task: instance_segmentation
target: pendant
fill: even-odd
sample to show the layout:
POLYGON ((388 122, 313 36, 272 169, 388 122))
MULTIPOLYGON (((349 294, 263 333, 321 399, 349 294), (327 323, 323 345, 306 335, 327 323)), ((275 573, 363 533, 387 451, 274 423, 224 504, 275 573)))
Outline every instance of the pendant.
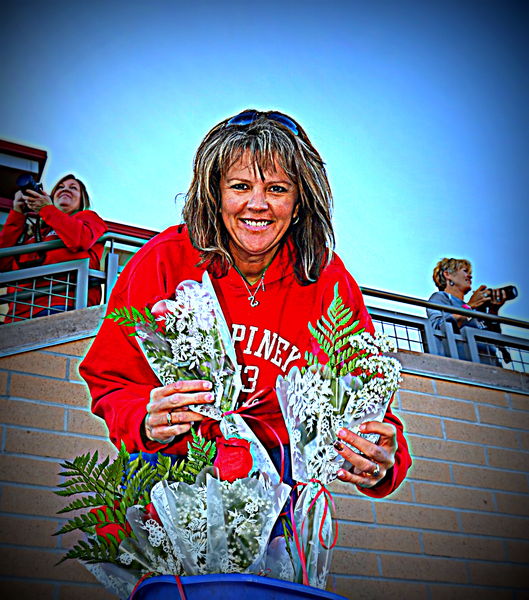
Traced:
POLYGON ((250 295, 248 298, 249 302, 251 307, 255 307, 255 306, 259 305, 259 301, 256 300, 254 295, 250 295))

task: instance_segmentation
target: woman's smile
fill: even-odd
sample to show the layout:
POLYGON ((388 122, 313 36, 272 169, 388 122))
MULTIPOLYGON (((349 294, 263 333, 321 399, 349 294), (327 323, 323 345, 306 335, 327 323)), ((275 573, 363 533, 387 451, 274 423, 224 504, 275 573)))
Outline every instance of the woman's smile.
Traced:
POLYGON ((255 159, 249 152, 245 152, 240 159, 233 164, 221 179, 221 210, 223 222, 230 237, 229 244, 236 266, 246 275, 251 275, 266 267, 273 257, 281 240, 287 231, 297 211, 298 188, 277 162, 272 170, 262 172, 255 159))
POLYGON ((249 227, 257 230, 261 230, 273 222, 272 221, 266 220, 241 219, 245 225, 246 224, 249 227))
POLYGON ((70 214, 80 209, 81 207, 81 192, 79 184, 75 179, 66 179, 58 187, 54 195, 53 201, 56 207, 66 214, 70 214))

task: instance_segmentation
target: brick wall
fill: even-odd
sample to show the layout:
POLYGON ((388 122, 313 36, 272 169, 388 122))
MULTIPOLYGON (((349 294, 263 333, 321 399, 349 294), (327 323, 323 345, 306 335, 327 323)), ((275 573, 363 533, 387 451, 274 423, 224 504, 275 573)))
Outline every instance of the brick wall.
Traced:
POLYGON ((101 600, 114 597, 102 589, 84 567, 72 560, 55 566, 73 540, 73 534, 53 536, 63 522, 55 513, 68 502, 53 493, 59 481, 60 461, 97 448, 103 456, 114 452, 112 445, 106 441, 106 429, 101 420, 92 416, 88 409, 87 389, 77 373, 78 364, 87 347, 86 341, 55 345, 44 351, 25 352, 0 359, 1 420, 2 428, 0 459, 1 482, 0 497, 0 578, 0 589, 3 597, 60 600, 101 600))
POLYGON ((529 397, 524 394, 423 376, 405 375, 395 408, 405 424, 414 462, 409 476, 395 494, 383 500, 373 501, 347 489, 343 484, 333 485, 340 506, 340 549, 334 556, 335 590, 351 598, 405 598, 409 599, 480 598, 527 598, 529 587, 529 397))
MULTIPOLYGON (((443 358, 409 354, 399 356, 408 370, 394 406, 406 425, 414 460, 410 476, 396 493, 384 500, 372 500, 340 482, 332 485, 339 516, 339 540, 334 556, 329 588, 351 599, 407 598, 436 600, 441 598, 520 599, 529 597, 528 563, 529 559, 529 402, 527 378, 502 371, 443 358)), ((3 597, 61 600, 103 600, 110 597, 81 565, 71 561, 54 566, 73 541, 72 535, 52 536, 62 522, 56 512, 67 502, 52 493, 59 481, 59 461, 97 448, 103 455, 115 452, 106 439, 106 430, 102 422, 89 413, 87 391, 76 370, 88 346, 89 338, 13 354, 0 359, 1 428, 0 471, 0 589, 3 597)), ((55 316, 37 321, 59 322, 55 316)))

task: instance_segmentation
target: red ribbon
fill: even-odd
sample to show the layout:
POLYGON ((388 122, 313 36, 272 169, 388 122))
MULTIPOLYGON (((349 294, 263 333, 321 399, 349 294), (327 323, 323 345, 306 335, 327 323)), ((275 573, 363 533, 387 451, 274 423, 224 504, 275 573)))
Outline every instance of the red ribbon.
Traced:
MULTIPOLYGON (((154 576, 154 572, 148 572, 141 577, 137 582, 129 597, 129 600, 133 600, 134 597, 139 587, 143 581, 149 578, 154 576)), ((174 575, 179 593, 180 600, 187 600, 183 585, 180 576, 174 575)))
POLYGON ((248 414, 247 411, 255 406, 264 404, 264 401, 258 399, 259 397, 264 395, 273 388, 266 387, 253 394, 238 409, 224 412, 222 416, 227 416, 233 414, 238 414, 247 419, 255 420, 269 429, 275 437, 278 442, 281 460, 280 477, 280 482, 282 483, 284 479, 284 447, 278 434, 272 426, 261 418, 248 414))
MULTIPOLYGON (((301 526, 301 535, 303 532, 306 518, 315 505, 319 497, 323 494, 324 500, 324 511, 320 523, 318 533, 318 538, 321 546, 327 550, 333 549, 337 542, 338 536, 338 524, 335 519, 335 533, 331 545, 327 546, 323 537, 322 533, 326 518, 330 500, 331 512, 331 516, 335 511, 335 504, 331 493, 318 479, 310 479, 309 483, 299 482, 295 484, 293 491, 298 487, 302 487, 307 486, 311 483, 317 483, 320 487, 308 508, 306 516, 303 518, 301 526)), ((293 502, 290 503, 290 515, 294 539, 300 560, 303 574, 303 583, 309 586, 305 552, 297 532, 297 527, 295 522, 293 502)))
POLYGON ((154 576, 154 572, 149 572, 145 574, 144 574, 137 582, 131 593, 129 597, 129 600, 133 600, 138 588, 143 581, 148 578, 154 576))
POLYGON ((177 585, 180 597, 180 600, 186 600, 186 596, 180 576, 175 575, 175 578, 177 585))

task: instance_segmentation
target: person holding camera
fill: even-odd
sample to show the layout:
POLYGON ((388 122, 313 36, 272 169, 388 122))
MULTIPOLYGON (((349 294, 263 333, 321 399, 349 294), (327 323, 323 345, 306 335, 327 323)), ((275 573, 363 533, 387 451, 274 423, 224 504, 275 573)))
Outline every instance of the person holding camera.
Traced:
MULTIPOLYGON (((516 296, 516 289, 513 285, 498 289, 491 289, 484 285, 480 285, 472 294, 466 303, 464 297, 470 292, 472 285, 472 265, 467 259, 443 258, 436 265, 433 272, 433 279, 439 291, 435 292, 430 296, 429 301, 449 307, 470 309, 497 315, 499 310, 506 300, 516 296)), ((460 332, 465 327, 472 327, 501 333, 501 327, 499 322, 487 319, 482 319, 435 309, 427 308, 427 314, 435 332, 445 333, 446 323, 451 323, 455 334, 460 332)), ((478 352, 480 356, 480 362, 496 366, 501 366, 497 356, 496 347, 490 344, 478 343, 478 352)), ((438 336, 438 352, 443 355, 447 354, 443 346, 443 336, 438 336)), ((460 357, 464 358, 466 354, 464 344, 457 342, 460 357)), ((510 359, 507 351, 501 348, 504 360, 509 363, 510 359)))
MULTIPOLYGON (((90 200, 85 184, 72 174, 68 174, 59 179, 49 195, 29 176, 20 177, 18 183, 20 189, 16 192, 11 210, 0 234, 0 247, 9 247, 61 239, 66 246, 46 251, 33 252, 11 256, 0 259, 0 271, 4 272, 84 258, 89 258, 89 268, 99 269, 104 247, 104 243, 97 242, 107 230, 107 224, 90 207, 90 200)), ((11 304, 5 322, 19 321, 38 316, 43 316, 74 309, 74 300, 56 295, 36 295, 30 302, 11 304)), ((88 297, 88 306, 100 304, 101 298, 101 285, 89 286, 88 297)))

